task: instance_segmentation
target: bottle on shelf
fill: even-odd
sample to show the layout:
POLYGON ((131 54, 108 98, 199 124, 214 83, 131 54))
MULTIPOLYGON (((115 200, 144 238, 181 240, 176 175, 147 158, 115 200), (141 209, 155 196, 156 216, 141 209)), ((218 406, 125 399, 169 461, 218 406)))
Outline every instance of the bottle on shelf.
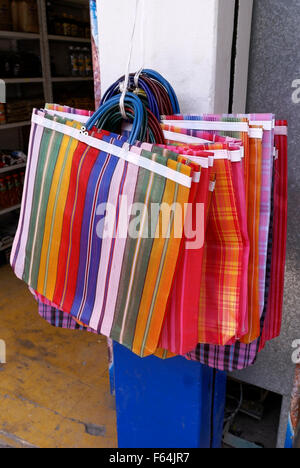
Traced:
POLYGON ((13 178, 16 192, 16 204, 20 203, 22 195, 22 191, 20 178, 18 173, 14 173, 16 174, 13 174, 13 178))
POLYGON ((5 106, 3 103, 0 103, 0 125, 2 125, 6 123, 5 106))
POLYGON ((17 5, 18 5, 18 13, 19 17, 18 21, 20 30, 27 33, 39 33, 39 29, 37 4, 36 0, 20 0, 17 5))
POLYGON ((1 210, 6 208, 8 207, 7 200, 7 187, 5 179, 5 177, 0 177, 0 208, 1 210))
POLYGON ((25 176, 25 172, 23 171, 21 171, 20 173, 20 177, 21 187, 23 191, 23 189, 25 176))
POLYGON ((47 1, 46 4, 47 18, 48 34, 55 34, 55 24, 54 26, 55 20, 55 14, 54 7, 52 1, 47 1))
POLYGON ((83 49, 84 56, 85 62, 85 76, 88 77, 92 76, 92 61, 91 54, 88 48, 86 47, 84 48, 83 49))
POLYGON ((85 76, 85 57, 83 51, 80 47, 75 48, 78 62, 78 68, 80 78, 85 76))
POLYGON ((11 9, 10 0, 0 0, 0 30, 2 30, 11 31, 12 27, 11 9))
POLYGON ((10 207, 16 204, 15 195, 15 185, 13 179, 11 175, 5 177, 6 181, 7 191, 7 207, 10 207))
POLYGON ((78 37, 78 19, 72 15, 70 15, 69 18, 71 27, 70 36, 74 37, 78 37))
POLYGON ((19 6, 20 0, 12 0, 11 5, 11 9, 12 25, 13 31, 20 31, 19 20, 19 6))
POLYGON ((70 16, 65 13, 63 13, 62 18, 62 23, 63 35, 66 36, 71 36, 72 29, 71 22, 69 17, 70 16))
POLYGON ((91 29, 90 24, 89 22, 85 24, 85 37, 86 39, 90 39, 91 37, 91 29))
POLYGON ((74 47, 70 45, 69 50, 70 63, 71 75, 72 77, 76 77, 79 76, 79 67, 78 56, 74 47))

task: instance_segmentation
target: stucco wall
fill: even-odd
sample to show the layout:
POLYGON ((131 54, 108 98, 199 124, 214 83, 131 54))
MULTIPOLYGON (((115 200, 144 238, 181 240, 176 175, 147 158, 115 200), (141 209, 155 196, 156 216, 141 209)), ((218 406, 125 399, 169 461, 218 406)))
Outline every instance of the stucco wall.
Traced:
MULTIPOLYGON (((171 82, 175 89, 183 112, 209 112, 218 111, 227 112, 228 108, 231 50, 234 13, 234 0, 189 0, 185 3, 180 0, 145 0, 145 24, 143 24, 142 15, 139 16, 130 71, 136 71, 143 65, 147 68, 153 68, 160 72, 171 82), (144 28, 143 38, 145 46, 142 52, 141 27, 144 28), (143 55, 145 59, 143 64, 143 55)), ((135 0, 98 0, 98 7, 101 83, 103 92, 120 76, 124 74, 127 60, 135 7, 135 0)))
MULTIPOLYGON (((260 356, 255 366, 246 370, 235 374, 239 378, 262 387, 268 388, 284 395, 290 396, 293 382, 294 368, 291 358, 293 350, 292 343, 294 339, 300 338, 300 306, 299 301, 300 279, 300 221, 299 217, 300 195, 300 125, 299 121, 300 113, 300 94, 292 86, 295 80, 300 78, 300 35, 299 31, 300 11, 300 0, 254 0, 254 4, 250 61, 247 112, 274 112, 278 118, 288 119, 289 123, 289 201, 288 224, 288 241, 283 326, 281 337, 268 345, 266 349, 260 356)), ((287 416, 288 404, 286 399, 280 437, 282 442, 285 436, 284 431, 287 416)))

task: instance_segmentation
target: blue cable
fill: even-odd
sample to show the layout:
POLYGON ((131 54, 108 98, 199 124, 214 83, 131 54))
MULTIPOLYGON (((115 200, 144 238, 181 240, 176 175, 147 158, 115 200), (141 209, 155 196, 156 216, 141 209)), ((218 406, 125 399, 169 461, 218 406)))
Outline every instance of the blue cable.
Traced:
MULTIPOLYGON (((155 116, 160 121, 160 114, 158 105, 155 97, 148 86, 140 76, 139 82, 139 86, 146 94, 148 101, 148 106, 150 110, 155 116)), ((109 99, 115 95, 115 94, 120 92, 119 87, 120 83, 123 81, 124 77, 119 78, 105 93, 100 103, 103 104, 109 99)), ((134 87, 134 77, 130 75, 129 82, 129 87, 134 87)))
POLYGON ((172 86, 171 85, 162 75, 155 71, 151 69, 144 69, 143 72, 144 73, 160 82, 166 89, 168 92, 173 108, 174 115, 180 113, 180 109, 177 97, 175 92, 172 86))
MULTIPOLYGON (((125 104, 131 104, 134 109, 134 116, 133 125, 129 140, 129 143, 132 144, 137 140, 143 124, 145 116, 144 111, 144 107, 140 99, 135 94, 127 92, 125 98, 125 104)), ((99 119, 106 113, 120 103, 121 93, 111 98, 97 110, 93 116, 88 120, 85 126, 87 130, 91 130, 96 124, 99 119)))

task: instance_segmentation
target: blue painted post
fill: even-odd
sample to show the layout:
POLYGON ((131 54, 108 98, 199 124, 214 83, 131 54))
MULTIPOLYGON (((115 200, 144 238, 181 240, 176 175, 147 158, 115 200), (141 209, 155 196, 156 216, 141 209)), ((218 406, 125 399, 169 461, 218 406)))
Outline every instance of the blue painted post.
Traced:
POLYGON ((224 423, 224 416, 226 399, 227 377, 227 373, 215 370, 214 373, 214 381, 212 395, 212 435, 211 448, 220 448, 222 444, 223 429, 224 423))
POLYGON ((226 375, 195 362, 188 361, 180 357, 167 360, 163 360, 153 357, 141 359, 125 348, 115 343, 114 348, 114 363, 118 434, 119 448, 207 448, 220 446, 221 442, 224 416, 226 375))

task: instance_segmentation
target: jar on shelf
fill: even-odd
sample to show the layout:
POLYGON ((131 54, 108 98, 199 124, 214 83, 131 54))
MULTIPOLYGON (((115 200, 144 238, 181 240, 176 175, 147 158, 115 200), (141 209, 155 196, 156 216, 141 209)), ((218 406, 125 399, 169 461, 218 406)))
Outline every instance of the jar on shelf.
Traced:
POLYGON ((18 173, 14 173, 16 174, 13 174, 13 179, 15 187, 16 197, 16 204, 18 204, 21 202, 22 194, 22 190, 20 178, 18 173))
POLYGON ((23 189, 25 176, 25 172, 23 171, 21 171, 20 174, 20 180, 22 191, 23 189))
POLYGON ((12 206, 17 204, 16 199, 16 193, 14 181, 12 176, 10 175, 6 177, 7 193, 8 207, 12 206))
POLYGON ((84 77, 85 75, 85 56, 83 51, 84 50, 79 47, 76 48, 76 53, 78 61, 78 66, 79 76, 84 77))
POLYGON ((79 70, 78 57, 74 47, 72 46, 69 47, 69 52, 70 66, 71 76, 75 77, 79 76, 79 70))
POLYGON ((91 54, 88 48, 86 46, 83 50, 84 57, 85 61, 85 76, 89 77, 92 76, 92 61, 91 54))
POLYGON ((20 0, 18 3, 18 11, 19 17, 18 21, 19 23, 20 31, 28 33, 38 33, 39 31, 38 13, 36 0, 20 0))
POLYGON ((0 30, 2 30, 11 31, 12 29, 11 7, 10 1, 11 0, 0 0, 0 30))
POLYGON ((71 22, 69 16, 65 13, 61 16, 63 16, 62 21, 62 25, 63 35, 66 36, 71 36, 71 30, 72 32, 71 26, 71 22))
POLYGON ((0 125, 2 125, 6 123, 5 108, 5 104, 1 103, 0 104, 0 125))
POLYGON ((54 16, 53 25, 53 34, 58 35, 63 35, 63 19, 57 16, 54 16))
POLYGON ((8 207, 7 192, 7 187, 5 179, 5 177, 0 177, 0 209, 4 209, 8 207))
POLYGON ((12 0, 11 3, 11 9, 12 27, 13 31, 20 31, 19 18, 19 8, 20 0, 12 0))

